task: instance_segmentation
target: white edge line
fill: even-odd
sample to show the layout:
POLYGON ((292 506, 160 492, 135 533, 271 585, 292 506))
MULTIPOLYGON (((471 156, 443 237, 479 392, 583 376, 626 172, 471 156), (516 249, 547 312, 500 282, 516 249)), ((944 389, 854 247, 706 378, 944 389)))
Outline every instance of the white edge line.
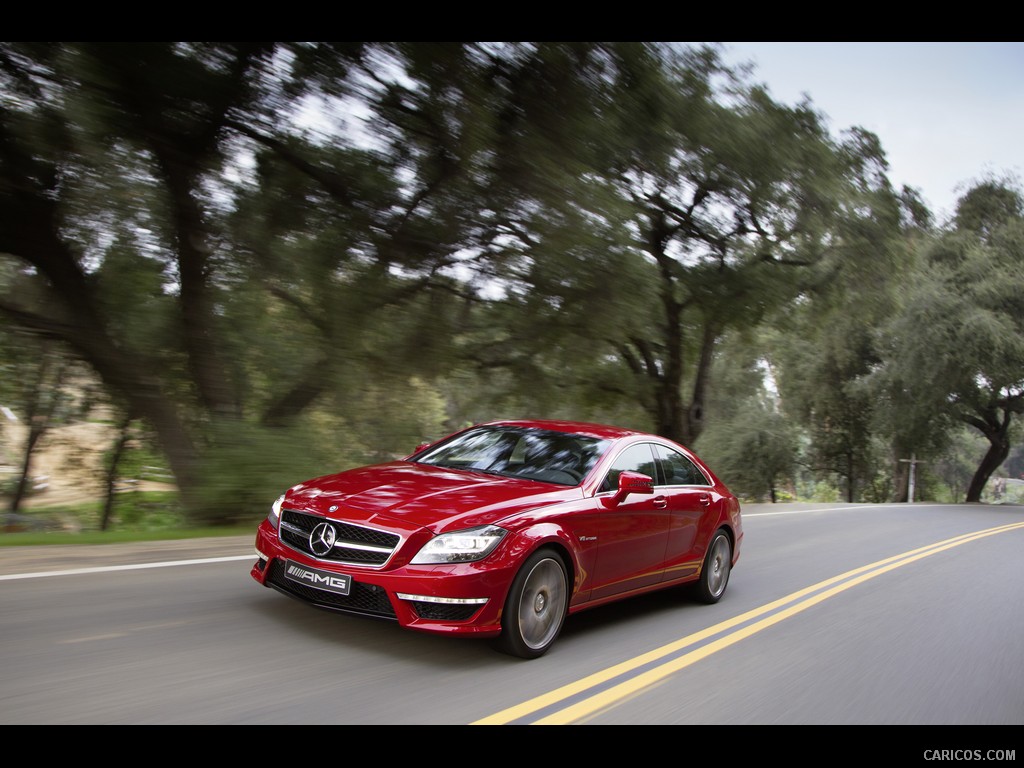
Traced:
MULTIPOLYGON (((931 509, 937 506, 955 508, 972 508, 977 505, 963 504, 922 504, 902 502, 893 502, 891 503, 874 503, 803 509, 795 509, 775 511, 755 512, 750 512, 743 510, 741 505, 742 516, 744 519, 748 518, 821 512, 839 512, 848 510, 867 509, 881 510, 914 508, 919 509, 931 509)), ((1007 509, 1016 510, 1024 505, 1018 504, 988 505, 983 504, 979 506, 992 510, 1007 509)))
POLYGON ((848 510, 870 508, 887 508, 894 505, 864 504, 866 505, 859 505, 835 507, 828 507, 808 509, 798 509, 773 512, 760 512, 742 513, 743 518, 752 517, 787 515, 820 512, 843 511, 848 510))
POLYGON ((95 567, 41 572, 0 575, 0 581, 59 576, 79 575, 118 571, 157 568, 248 560, 256 560, 256 554, 248 555, 160 562, 150 563, 95 567))

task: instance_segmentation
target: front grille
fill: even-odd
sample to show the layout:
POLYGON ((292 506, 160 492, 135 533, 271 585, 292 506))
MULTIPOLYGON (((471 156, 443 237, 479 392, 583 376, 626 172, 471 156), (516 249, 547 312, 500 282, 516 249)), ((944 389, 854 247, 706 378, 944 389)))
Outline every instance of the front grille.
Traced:
POLYGON ((276 557, 272 562, 266 581, 267 584, 288 595, 323 608, 335 611, 365 615, 395 620, 396 616, 386 590, 378 586, 353 580, 350 593, 346 596, 316 589, 288 579, 284 574, 284 561, 276 557))
POLYGON ((386 563, 402 540, 398 535, 374 529, 342 522, 320 516, 286 509, 282 511, 279 532, 280 540, 291 548, 321 560, 362 566, 380 566, 386 563), (326 522, 333 528, 335 537, 334 547, 325 554, 313 553, 310 544, 310 535, 316 526, 326 522))

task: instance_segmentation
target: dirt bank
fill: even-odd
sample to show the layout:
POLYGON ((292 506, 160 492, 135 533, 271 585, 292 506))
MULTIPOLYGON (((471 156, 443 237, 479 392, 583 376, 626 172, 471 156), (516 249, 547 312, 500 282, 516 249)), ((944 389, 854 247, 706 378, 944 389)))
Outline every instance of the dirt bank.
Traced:
MULTIPOLYGON (((46 432, 33 452, 30 471, 35 489, 21 502, 24 510, 57 505, 82 503, 102 500, 104 492, 106 454, 113 446, 117 438, 117 429, 112 424, 100 421, 87 421, 56 427, 46 432)), ((27 429, 19 422, 4 420, 0 432, 0 479, 17 477, 21 471, 27 429)), ((154 480, 126 479, 117 484, 120 490, 174 490, 173 484, 154 480)))

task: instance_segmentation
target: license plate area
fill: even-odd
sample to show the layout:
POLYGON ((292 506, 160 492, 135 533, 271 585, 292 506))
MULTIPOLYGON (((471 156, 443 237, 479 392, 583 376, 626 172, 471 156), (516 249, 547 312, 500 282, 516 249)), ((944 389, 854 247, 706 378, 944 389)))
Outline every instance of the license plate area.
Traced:
POLYGON ((350 592, 352 581, 350 576, 308 567, 292 561, 286 561, 284 572, 286 578, 296 583, 335 594, 348 596, 350 592))

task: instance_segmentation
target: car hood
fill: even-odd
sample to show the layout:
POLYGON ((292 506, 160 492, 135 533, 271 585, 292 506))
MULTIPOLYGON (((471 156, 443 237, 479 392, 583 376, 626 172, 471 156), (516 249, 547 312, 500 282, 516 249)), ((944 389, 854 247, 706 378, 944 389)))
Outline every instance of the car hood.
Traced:
POLYGON ((496 522, 512 514, 538 506, 581 498, 582 490, 578 487, 559 486, 532 480, 494 476, 481 473, 443 468, 405 461, 400 461, 350 470, 314 479, 293 487, 287 494, 284 506, 353 522, 385 524, 392 520, 403 528, 424 527, 440 531, 453 524, 468 527, 496 522))

